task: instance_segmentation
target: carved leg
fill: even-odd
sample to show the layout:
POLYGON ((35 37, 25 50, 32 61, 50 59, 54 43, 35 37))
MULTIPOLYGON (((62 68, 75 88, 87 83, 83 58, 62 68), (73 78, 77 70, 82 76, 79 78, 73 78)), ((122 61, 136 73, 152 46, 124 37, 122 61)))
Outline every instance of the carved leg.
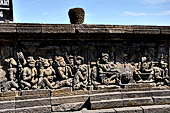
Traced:
POLYGON ((25 81, 21 80, 21 84, 23 85, 23 88, 30 89, 31 88, 31 84, 25 81))
POLYGON ((151 73, 148 77, 148 80, 152 82, 153 80, 153 75, 151 73))
POLYGON ((44 78, 43 80, 46 86, 47 86, 51 89, 53 89, 53 87, 49 81, 48 78, 44 78))

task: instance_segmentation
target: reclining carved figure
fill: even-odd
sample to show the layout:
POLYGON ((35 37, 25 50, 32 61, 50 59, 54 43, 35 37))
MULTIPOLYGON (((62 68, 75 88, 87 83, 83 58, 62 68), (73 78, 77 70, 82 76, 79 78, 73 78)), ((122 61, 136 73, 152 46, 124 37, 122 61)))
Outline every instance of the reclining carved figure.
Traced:
POLYGON ((109 59, 109 55, 106 53, 102 53, 101 57, 98 62, 97 64, 98 66, 99 71, 98 74, 99 74, 98 76, 100 80, 101 84, 107 85, 111 84, 118 85, 122 84, 119 82, 121 82, 120 79, 120 71, 117 69, 116 69, 114 64, 108 61, 109 59))

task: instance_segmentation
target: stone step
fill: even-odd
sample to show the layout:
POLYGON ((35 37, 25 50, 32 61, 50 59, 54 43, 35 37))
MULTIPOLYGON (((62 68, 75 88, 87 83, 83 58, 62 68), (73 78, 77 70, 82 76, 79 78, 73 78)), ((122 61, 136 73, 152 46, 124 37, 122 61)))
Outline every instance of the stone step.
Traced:
POLYGON ((150 106, 146 106, 130 107, 114 108, 108 109, 92 110, 86 110, 71 112, 51 112, 54 113, 170 113, 170 105, 148 105, 150 106))
POLYGON ((84 105, 87 101, 89 99, 87 107, 88 106, 89 108, 89 105, 91 109, 100 109, 107 108, 133 106, 149 105, 160 104, 164 103, 165 104, 169 104, 170 102, 167 98, 170 98, 168 97, 170 94, 170 90, 153 90, 149 91, 139 91, 121 92, 111 92, 95 94, 73 95, 69 96, 55 97, 51 97, 52 112, 53 111, 63 111, 61 112, 73 110, 82 109, 84 105), (166 102, 164 102, 164 101, 166 98, 166 102), (160 97, 162 98, 159 98, 160 97))
POLYGON ((154 96, 152 97, 155 104, 158 105, 166 104, 170 104, 170 96, 154 96))
POLYGON ((151 97, 146 97, 136 98, 132 98, 116 99, 106 100, 94 101, 90 101, 91 103, 91 109, 100 109, 111 108, 126 107, 134 106, 151 105, 157 105, 170 104, 170 96, 155 96, 151 97))
POLYGON ((73 95, 75 96, 71 96, 57 97, 51 97, 51 105, 56 105, 68 103, 73 103, 84 102, 84 103, 88 100, 89 96, 90 95, 73 95))
POLYGON ((117 99, 132 98, 150 97, 157 96, 169 96, 170 94, 170 90, 153 90, 149 91, 138 91, 122 92, 111 92, 103 93, 93 94, 89 94, 73 95, 56 97, 51 97, 51 105, 55 105, 67 103, 68 103, 85 102, 90 96, 90 101, 94 101, 107 100, 117 99))
MULTIPOLYGON (((12 93, 14 92, 5 93, 1 93, 0 102, 0 111, 4 110, 9 112, 13 112, 13 109, 21 110, 34 109, 39 109, 35 107, 38 106, 51 106, 51 108, 47 108, 52 110, 53 111, 63 111, 80 110, 87 107, 94 110, 99 109, 106 109, 123 107, 138 106, 155 105, 170 104, 170 90, 166 89, 167 90, 158 90, 138 91, 127 91, 129 92, 119 90, 116 92, 108 92, 94 93, 92 94, 87 92, 81 91, 74 91, 70 93, 64 95, 63 96, 64 92, 56 90, 57 91, 51 91, 51 94, 49 93, 50 91, 43 90, 41 91, 28 91, 18 92, 12 93)), ((66 90, 70 91, 68 88, 64 90, 66 90)))
POLYGON ((26 107, 24 108, 10 109, 5 108, 7 109, 0 109, 0 113, 51 113, 51 106, 35 106, 33 107, 26 107))
POLYGON ((148 91, 137 91, 121 92, 117 91, 119 92, 112 92, 102 93, 88 95, 90 96, 90 101, 95 101, 106 100, 117 99, 132 98, 137 98, 146 97, 161 96, 169 96, 170 94, 170 90, 152 90, 148 91))
POLYGON ((149 105, 153 105, 154 103, 152 98, 150 97, 145 97, 141 98, 134 98, 118 99, 107 100, 95 101, 91 101, 91 109, 95 110, 98 109, 102 109, 117 108, 121 107, 136 106, 149 105))

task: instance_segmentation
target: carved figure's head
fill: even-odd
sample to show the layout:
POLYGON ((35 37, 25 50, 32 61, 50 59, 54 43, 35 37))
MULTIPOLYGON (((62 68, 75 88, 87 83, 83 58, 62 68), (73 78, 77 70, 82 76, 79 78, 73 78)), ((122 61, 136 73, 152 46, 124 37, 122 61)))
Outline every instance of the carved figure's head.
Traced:
POLYGON ((146 57, 142 57, 141 60, 141 62, 146 62, 147 60, 147 58, 146 57))
POLYGON ((80 56, 77 56, 76 60, 76 64, 79 65, 83 64, 84 60, 84 58, 80 56))
POLYGON ((74 65, 74 58, 71 54, 68 58, 69 58, 71 64, 74 65))
POLYGON ((160 64, 161 64, 161 68, 167 68, 168 64, 163 61, 161 61, 160 64))
POLYGON ((63 57, 59 56, 55 56, 54 61, 57 65, 58 66, 66 66, 66 63, 63 57))
POLYGON ((109 55, 106 53, 102 53, 101 59, 103 63, 107 63, 109 59, 109 55))
POLYGON ((49 58, 48 61, 51 66, 53 63, 53 59, 51 58, 49 58))
POLYGON ((35 67, 35 64, 36 62, 32 56, 28 56, 30 57, 27 57, 27 65, 30 67, 35 67))
POLYGON ((50 65, 48 61, 48 59, 44 59, 43 64, 44 67, 49 67, 50 65))
POLYGON ((12 58, 7 58, 4 60, 7 64, 8 62, 9 67, 13 67, 17 66, 17 63, 14 58, 10 57, 12 58))

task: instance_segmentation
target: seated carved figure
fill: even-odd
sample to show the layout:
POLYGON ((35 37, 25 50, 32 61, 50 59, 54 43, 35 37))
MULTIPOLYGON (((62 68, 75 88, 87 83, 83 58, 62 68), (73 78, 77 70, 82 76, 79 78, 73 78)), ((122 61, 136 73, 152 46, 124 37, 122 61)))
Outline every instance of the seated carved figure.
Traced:
POLYGON ((40 71, 40 77, 44 77, 43 78, 40 82, 40 78, 39 81, 39 88, 41 88, 54 89, 59 88, 59 86, 54 79, 56 78, 56 74, 54 69, 53 69, 51 65, 50 67, 50 63, 48 59, 44 59, 43 63, 43 67, 40 71))
POLYGON ((142 61, 138 64, 138 68, 135 69, 135 74, 134 72, 135 76, 134 76, 136 81, 140 82, 144 81, 148 81, 152 82, 153 80, 153 76, 154 72, 153 69, 152 62, 148 62, 146 57, 142 57, 141 60, 142 61))
POLYGON ((83 64, 84 60, 84 58, 80 56, 77 56, 75 60, 76 66, 75 64, 76 71, 73 82, 73 89, 81 89, 86 90, 88 83, 88 66, 85 64, 83 64))
POLYGON ((22 89, 29 89, 33 88, 33 89, 37 88, 38 77, 37 76, 37 69, 35 67, 35 61, 33 57, 31 56, 27 58, 27 63, 25 68, 24 66, 23 72, 21 77, 21 81, 22 89))
POLYGON ((161 67, 163 70, 163 75, 164 85, 169 85, 170 84, 169 77, 169 71, 167 67, 168 65, 169 64, 163 62, 161 63, 161 67))
POLYGON ((117 69, 116 69, 114 64, 108 61, 109 57, 110 56, 106 53, 102 53, 101 58, 99 60, 97 66, 98 64, 98 74, 99 74, 98 76, 101 83, 102 84, 106 85, 110 84, 119 85, 121 84, 120 81, 121 83, 120 78, 120 71, 117 69))
POLYGON ((0 92, 7 91, 6 86, 5 86, 7 81, 6 74, 7 73, 3 70, 3 66, 0 66, 0 92))
POLYGON ((57 80, 61 87, 68 86, 72 86, 72 84, 73 76, 72 71, 70 67, 66 65, 66 63, 63 57, 59 56, 55 56, 53 64, 53 66, 56 72, 57 78, 57 80))
POLYGON ((160 67, 154 67, 154 79, 157 85, 157 86, 168 85, 169 85, 169 77, 168 72, 167 63, 163 62, 165 61, 160 61, 159 66, 160 67))
POLYGON ((6 85, 7 84, 6 88, 8 89, 6 90, 15 90, 19 88, 18 82, 17 71, 17 63, 12 57, 10 58, 5 59, 5 61, 8 65, 6 72, 7 81, 6 85))

